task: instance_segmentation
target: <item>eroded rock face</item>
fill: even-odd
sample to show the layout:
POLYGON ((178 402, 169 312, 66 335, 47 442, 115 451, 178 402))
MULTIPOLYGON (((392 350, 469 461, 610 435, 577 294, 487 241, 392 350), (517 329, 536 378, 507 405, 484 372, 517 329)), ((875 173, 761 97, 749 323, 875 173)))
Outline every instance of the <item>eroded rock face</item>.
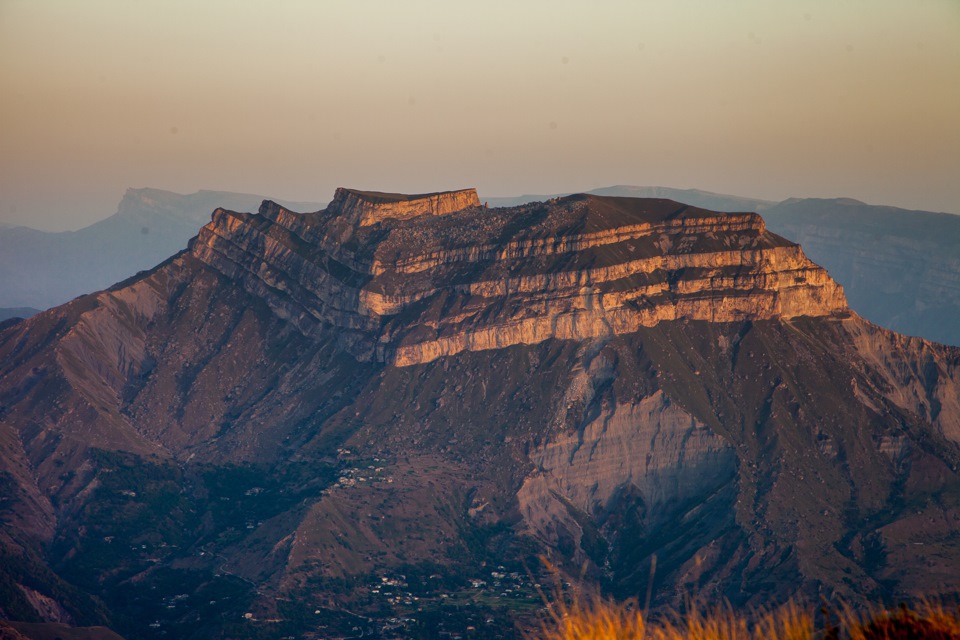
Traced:
POLYGON ((577 511, 589 520, 603 520, 621 494, 628 493, 643 506, 643 525, 654 530, 680 506, 700 496, 710 495, 736 476, 736 454, 728 442, 659 392, 635 402, 613 407, 607 405, 579 431, 563 433, 532 453, 531 461, 538 470, 526 479, 518 494, 519 508, 533 534, 555 546, 567 535, 574 549, 584 550, 583 525, 577 522, 577 511))
POLYGON ((342 188, 338 188, 328 210, 361 226, 371 225, 389 219, 407 219, 424 215, 440 216, 473 207, 481 206, 475 189, 415 195, 398 194, 364 191, 342 188))
POLYGON ((721 322, 804 316, 821 317, 847 312, 843 290, 797 246, 767 231, 759 215, 713 213, 665 200, 575 196, 508 209, 479 208, 474 190, 411 197, 339 189, 330 207, 315 214, 299 215, 267 202, 257 216, 218 210, 190 248, 196 257, 242 284, 308 335, 322 324, 346 330, 342 337, 358 357, 408 366, 456 353, 540 342, 553 338, 576 340, 623 334, 664 321, 683 319, 721 322))

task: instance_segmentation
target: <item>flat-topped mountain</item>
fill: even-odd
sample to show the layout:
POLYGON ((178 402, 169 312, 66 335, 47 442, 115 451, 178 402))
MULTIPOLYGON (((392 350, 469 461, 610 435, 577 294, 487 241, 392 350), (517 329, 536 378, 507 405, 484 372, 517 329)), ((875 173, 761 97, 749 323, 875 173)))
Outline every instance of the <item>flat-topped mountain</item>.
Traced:
MULTIPOLYGON (((771 201, 694 189, 683 189, 654 186, 616 185, 589 190, 584 193, 594 195, 639 198, 657 198, 668 199, 713 211, 730 212, 761 211, 764 207, 776 204, 771 201)), ((484 198, 491 206, 504 207, 545 200, 571 194, 525 195, 513 197, 504 197, 484 198)))
POLYGON ((315 326, 333 325, 352 333, 354 355, 402 364, 425 362, 458 352, 537 343, 551 338, 583 339, 622 334, 666 320, 733 321, 846 313, 842 289, 819 267, 807 260, 798 246, 768 232, 759 214, 722 214, 663 200, 576 195, 512 208, 482 208, 473 189, 411 197, 339 189, 330 207, 316 214, 299 215, 267 201, 256 216, 218 209, 189 249, 192 255, 240 283, 309 335, 315 326))
MULTIPOLYGON (((872 322, 900 332, 960 346, 960 324, 953 321, 960 310, 960 289, 955 284, 960 268, 954 249, 960 239, 960 216, 869 205, 849 199, 792 199, 779 203, 697 190, 622 185, 591 190, 589 195, 668 199, 712 211, 762 213, 770 230, 802 245, 807 256, 824 268, 844 289, 852 309, 872 322)), ((130 189, 113 216, 79 231, 55 233, 0 226, 0 305, 45 308, 98 289, 154 265, 184 248, 215 207, 238 211, 255 211, 264 197, 204 190, 187 196, 154 189, 130 189)), ((492 207, 512 207, 561 197, 556 195, 491 198, 481 195, 479 199, 492 207)), ((427 202, 419 196, 376 193, 371 206, 382 212, 387 199, 427 202)), ((289 210, 312 211, 323 205, 304 203, 283 203, 289 210)), ((454 202, 450 211, 477 204, 467 190, 463 190, 470 203, 454 202)), ((341 198, 365 191, 344 189, 341 198)), ((352 195, 350 207, 363 201, 352 195)))
POLYGON ((796 245, 769 231, 756 213, 719 213, 665 200, 575 195, 508 208, 486 208, 471 190, 411 196, 339 189, 330 207, 302 214, 268 201, 255 214, 218 209, 185 251, 107 290, 0 327, 0 516, 0 608, 7 619, 110 625, 128 638, 414 636, 424 629, 501 638, 540 606, 541 555, 547 555, 568 579, 621 596, 645 596, 653 572, 653 606, 675 604, 691 591, 710 601, 767 605, 793 595, 839 597, 852 604, 955 592, 960 585, 960 350, 874 327, 848 308, 841 288, 796 245))

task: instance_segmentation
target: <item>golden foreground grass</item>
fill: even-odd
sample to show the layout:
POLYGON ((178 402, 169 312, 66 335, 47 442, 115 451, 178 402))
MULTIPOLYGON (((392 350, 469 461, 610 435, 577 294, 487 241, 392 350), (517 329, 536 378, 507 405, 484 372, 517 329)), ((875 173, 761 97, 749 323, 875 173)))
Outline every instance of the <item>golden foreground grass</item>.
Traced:
POLYGON ((949 608, 934 604, 923 604, 913 609, 902 607, 889 611, 877 611, 859 615, 846 607, 839 614, 815 616, 816 610, 792 602, 773 610, 746 615, 739 614, 728 607, 721 607, 702 613, 692 607, 689 613, 648 620, 644 616, 636 601, 616 602, 598 597, 585 597, 567 602, 564 598, 555 599, 541 627, 528 637, 543 640, 960 640, 960 607, 949 608))

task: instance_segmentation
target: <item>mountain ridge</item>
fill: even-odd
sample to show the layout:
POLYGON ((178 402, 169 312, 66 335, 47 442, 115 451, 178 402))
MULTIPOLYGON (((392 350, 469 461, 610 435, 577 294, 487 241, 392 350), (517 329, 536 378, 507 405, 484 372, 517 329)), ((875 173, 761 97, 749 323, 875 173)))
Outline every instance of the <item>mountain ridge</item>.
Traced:
POLYGON ((373 339, 378 357, 409 363, 469 349, 543 340, 550 336, 578 338, 630 332, 638 326, 679 318, 722 320, 845 312, 843 292, 797 248, 766 232, 761 218, 754 214, 717 214, 671 201, 569 195, 546 204, 496 210, 480 207, 475 193, 449 192, 421 198, 430 211, 407 220, 409 200, 397 212, 395 204, 367 202, 359 213, 336 202, 318 216, 301 216, 267 202, 255 218, 219 209, 189 248, 194 256, 261 295, 303 326, 320 319, 349 330, 377 329, 381 317, 401 314, 420 300, 441 295, 445 305, 461 308, 456 322, 424 332, 430 321, 406 317, 403 322, 420 327, 419 333, 406 331, 397 344, 389 326, 373 339), (489 316, 507 293, 522 297, 527 292, 548 293, 537 302, 545 309, 535 313, 515 299, 513 311, 500 312, 499 329, 470 329, 471 318, 489 316), (576 256, 579 261, 545 278, 537 272, 538 255, 576 256), (740 230, 740 247, 704 238, 740 230), (281 297, 268 292, 295 290, 299 307, 285 307, 281 297), (703 268, 700 276, 671 282, 667 274, 690 272, 703 268), (507 229, 514 235, 508 245, 490 243, 507 229), (393 216, 391 229, 364 228, 393 216), (244 258, 257 254, 263 246, 266 258, 255 265, 244 258), (722 296, 722 306, 711 303, 722 296))
MULTIPOLYGON (((960 310, 960 292, 940 286, 959 270, 951 250, 960 239, 960 216, 861 204, 850 198, 791 198, 779 203, 696 190, 622 185, 592 190, 596 195, 665 197, 716 211, 762 211, 774 231, 804 245, 813 261, 827 268, 846 289, 855 309, 865 317, 888 328, 950 344, 960 344, 960 334, 952 320, 960 310), (883 268, 883 264, 899 264, 897 269, 883 268)), ((12 306, 45 307, 109 285, 165 259, 183 248, 216 206, 254 212, 262 197, 203 190, 189 197, 158 189, 138 190, 159 201, 172 198, 194 203, 178 213, 173 205, 151 209, 138 204, 135 188, 118 208, 130 215, 112 217, 104 227, 57 235, 25 228, 0 228, 0 299, 12 306), (103 236, 91 244, 89 235, 103 236)), ((486 198, 485 205, 512 206, 557 196, 524 196, 516 198, 486 198)), ((317 211, 323 207, 319 204, 306 206, 287 203, 290 210, 317 211)))

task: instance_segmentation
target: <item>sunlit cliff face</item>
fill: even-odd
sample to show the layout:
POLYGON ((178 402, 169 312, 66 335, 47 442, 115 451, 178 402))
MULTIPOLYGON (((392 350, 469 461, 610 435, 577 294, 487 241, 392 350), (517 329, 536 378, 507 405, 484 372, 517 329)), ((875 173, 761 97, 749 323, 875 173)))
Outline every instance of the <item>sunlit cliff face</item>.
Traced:
POLYGON ((474 189, 414 196, 340 189, 325 211, 300 215, 266 201, 257 216, 220 210, 191 244, 192 255, 258 296, 307 335, 336 325, 356 356, 403 366, 428 362, 465 351, 481 351, 554 339, 583 340, 627 334, 671 320, 737 321, 845 314, 847 309, 842 289, 823 269, 806 259, 800 247, 766 231, 762 218, 755 213, 721 214, 666 200, 577 195, 514 208, 490 209, 480 205, 474 189))
POLYGON ((222 1, 141 6, 103 0, 81 4, 7 1, 0 8, 0 80, 5 88, 0 136, 0 221, 73 229, 110 214, 126 187, 156 186, 186 193, 200 188, 268 193, 293 199, 320 200, 342 183, 408 192, 475 182, 483 196, 572 191, 619 183, 693 187, 771 199, 793 196, 846 196, 905 207, 955 211, 960 200, 960 130, 954 120, 960 109, 960 10, 952 0, 847 2, 602 2, 533 2, 468 6, 448 3, 331 2, 238 8, 222 1))

